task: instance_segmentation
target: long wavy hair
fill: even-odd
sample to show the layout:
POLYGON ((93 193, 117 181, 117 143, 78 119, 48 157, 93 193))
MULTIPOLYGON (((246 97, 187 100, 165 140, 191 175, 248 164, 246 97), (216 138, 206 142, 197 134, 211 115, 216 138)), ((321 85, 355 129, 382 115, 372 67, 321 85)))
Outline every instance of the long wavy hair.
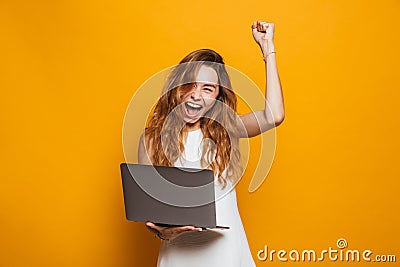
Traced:
POLYGON ((212 169, 223 189, 226 185, 226 179, 230 179, 234 183, 240 179, 243 169, 240 160, 239 140, 236 109, 237 99, 235 94, 232 90, 231 82, 222 57, 215 51, 208 49, 201 49, 192 52, 183 58, 168 76, 161 95, 146 125, 145 134, 146 146, 153 165, 173 166, 182 154, 184 150, 184 142, 187 136, 186 124, 183 120, 182 96, 192 88, 199 69, 203 65, 211 67, 217 72, 219 83, 219 93, 213 106, 200 119, 200 126, 204 139, 209 141, 203 143, 201 162, 202 167, 212 169), (222 175, 225 170, 227 175, 222 175))

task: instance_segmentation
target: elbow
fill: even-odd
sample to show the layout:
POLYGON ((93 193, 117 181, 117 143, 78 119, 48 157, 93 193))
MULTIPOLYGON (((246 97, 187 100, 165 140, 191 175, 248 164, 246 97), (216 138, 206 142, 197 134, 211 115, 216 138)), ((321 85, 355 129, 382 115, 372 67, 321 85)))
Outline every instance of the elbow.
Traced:
POLYGON ((282 115, 277 115, 274 119, 275 127, 279 126, 284 120, 285 117, 283 113, 282 115))

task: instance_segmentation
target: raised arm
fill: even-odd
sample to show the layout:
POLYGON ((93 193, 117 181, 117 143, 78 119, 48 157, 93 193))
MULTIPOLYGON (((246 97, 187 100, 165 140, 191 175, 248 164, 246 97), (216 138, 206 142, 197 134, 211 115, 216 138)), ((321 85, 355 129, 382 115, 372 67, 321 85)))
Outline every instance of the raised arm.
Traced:
POLYGON ((239 116, 245 128, 247 133, 242 133, 240 137, 252 137, 260 134, 281 124, 284 119, 284 103, 280 80, 277 68, 276 61, 275 49, 273 41, 274 25, 275 24, 259 21, 253 23, 252 28, 253 37, 260 47, 264 57, 266 74, 265 105, 264 110, 257 110, 257 111, 245 114, 239 116))

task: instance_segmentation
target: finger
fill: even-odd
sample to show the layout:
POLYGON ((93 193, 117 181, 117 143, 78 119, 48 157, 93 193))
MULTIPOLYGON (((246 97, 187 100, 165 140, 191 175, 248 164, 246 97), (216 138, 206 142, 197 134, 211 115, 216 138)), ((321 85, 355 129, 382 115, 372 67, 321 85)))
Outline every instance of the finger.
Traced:
POLYGON ((265 31, 268 26, 268 24, 266 23, 260 23, 258 26, 258 30, 261 31, 265 31))
POLYGON ((188 231, 193 231, 194 227, 190 226, 184 226, 182 227, 175 227, 167 229, 165 230, 171 231, 176 234, 182 233, 188 231))
POLYGON ((181 227, 168 227, 162 230, 161 233, 164 236, 170 237, 172 236, 176 237, 184 233, 185 232, 189 232, 194 231, 199 232, 203 230, 201 228, 197 228, 193 226, 183 226, 181 227))
POLYGON ((150 222, 146 222, 146 226, 150 228, 152 228, 156 227, 154 223, 150 222))
POLYGON ((180 230, 181 231, 202 231, 202 228, 200 228, 192 226, 183 226, 185 227, 181 227, 180 230))
POLYGON ((148 227, 157 231, 160 231, 164 229, 166 227, 162 227, 158 226, 151 222, 146 222, 146 226, 148 226, 148 227))
POLYGON ((266 31, 268 23, 264 22, 260 22, 260 31, 266 31))
POLYGON ((260 21, 258 20, 256 21, 254 21, 252 26, 253 30, 254 31, 258 32, 262 30, 262 26, 260 21))
POLYGON ((180 227, 176 227, 176 230, 181 231, 192 230, 196 228, 193 226, 182 226, 180 227))

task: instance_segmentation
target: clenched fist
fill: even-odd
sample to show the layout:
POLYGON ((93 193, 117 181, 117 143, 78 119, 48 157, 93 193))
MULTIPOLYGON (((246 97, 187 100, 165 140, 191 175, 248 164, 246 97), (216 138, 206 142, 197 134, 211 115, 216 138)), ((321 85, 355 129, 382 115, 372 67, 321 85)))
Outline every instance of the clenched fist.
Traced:
POLYGON ((258 21, 254 21, 251 27, 252 27, 252 32, 254 39, 261 48, 264 54, 274 50, 273 40, 274 34, 274 23, 268 22, 258 21))

